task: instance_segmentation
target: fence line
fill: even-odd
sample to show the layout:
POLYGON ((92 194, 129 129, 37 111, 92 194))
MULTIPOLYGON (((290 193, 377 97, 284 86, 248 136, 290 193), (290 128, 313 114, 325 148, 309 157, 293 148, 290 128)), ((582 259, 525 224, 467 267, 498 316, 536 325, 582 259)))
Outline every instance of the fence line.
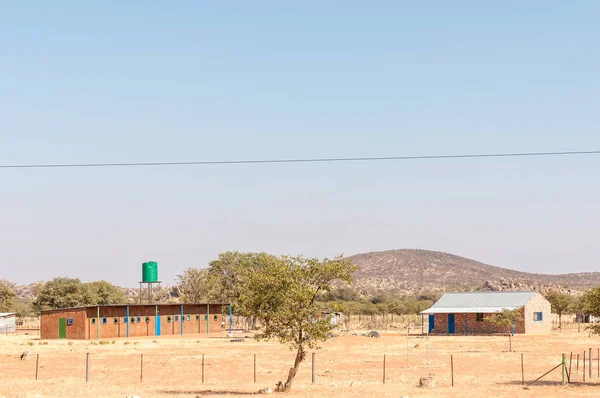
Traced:
MULTIPOLYGON (((233 380, 257 383, 270 382, 285 376, 292 361, 292 354, 288 357, 265 354, 250 354, 222 355, 215 353, 191 355, 170 355, 146 353, 108 354, 92 353, 69 353, 61 357, 61 361, 48 361, 44 354, 36 354, 34 367, 12 355, 0 355, 0 372, 7 377, 43 380, 65 376, 91 383, 115 380, 115 374, 122 380, 135 380, 140 383, 155 383, 157 379, 145 375, 162 374, 162 370, 174 367, 178 377, 189 379, 192 372, 202 383, 222 381, 223 370, 235 375, 233 380)), ((317 355, 313 352, 308 360, 302 366, 299 375, 306 383, 318 384, 344 379, 383 384, 405 383, 432 371, 430 367, 407 366, 405 352, 354 355, 350 358, 324 353, 317 355), (345 365, 351 370, 342 370, 345 365)), ((456 383, 463 386, 475 379, 489 381, 495 378, 506 383, 529 385, 537 376, 560 360, 560 355, 504 355, 504 358, 492 357, 474 359, 469 353, 445 353, 449 361, 442 367, 435 368, 438 385, 453 387, 456 383), (499 364, 507 370, 502 372, 494 372, 495 376, 480 377, 489 363, 490 369, 497 369, 499 364)), ((600 377, 594 378, 590 366, 599 359, 587 355, 583 363, 573 363, 574 368, 563 359, 565 375, 569 383, 598 382, 600 377)), ((551 382, 562 383, 556 376, 548 372, 551 382)), ((592 349, 580 351, 580 358, 592 349)), ((571 353, 569 358, 576 358, 575 353, 571 353)))

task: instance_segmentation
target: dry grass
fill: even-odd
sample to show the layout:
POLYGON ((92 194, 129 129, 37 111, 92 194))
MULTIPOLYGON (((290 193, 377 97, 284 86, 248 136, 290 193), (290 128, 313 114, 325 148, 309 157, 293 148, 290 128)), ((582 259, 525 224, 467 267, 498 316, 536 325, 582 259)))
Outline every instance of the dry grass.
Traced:
MULTIPOLYGON (((458 396, 597 396, 600 383, 596 360, 600 339, 583 332, 569 331, 540 336, 515 336, 513 343, 514 352, 507 352, 508 337, 434 337, 429 340, 446 363, 435 368, 418 367, 419 360, 411 355, 407 364, 407 342, 403 334, 383 334, 379 340, 356 336, 338 337, 329 341, 316 354, 317 384, 311 385, 310 354, 301 368, 290 397, 320 397, 328 395, 339 397, 458 396), (588 384, 576 383, 565 388, 560 385, 560 371, 553 372, 540 384, 523 391, 521 385, 521 352, 525 360, 525 380, 531 381, 560 362, 561 353, 582 353, 590 347, 594 349, 593 378, 588 384), (430 391, 417 387, 418 379, 434 373, 438 386, 430 391), (455 387, 451 387, 450 354, 454 357, 455 387), (382 383, 384 354, 386 354, 386 385, 382 383)), ((126 339, 116 340, 115 344, 92 344, 88 341, 49 341, 47 345, 40 345, 34 336, 0 336, 0 397, 34 397, 37 393, 42 397, 122 397, 135 394, 143 397, 200 397, 211 396, 228 397, 252 395, 261 388, 274 386, 276 382, 284 378, 295 354, 276 343, 258 343, 250 339, 234 343, 225 338, 208 338, 200 336, 136 339, 137 344, 126 344, 126 339), (85 354, 91 353, 90 382, 85 382, 85 354), (17 358, 24 349, 30 349, 32 356, 26 362, 17 358), (39 381, 34 381, 36 354, 40 355, 39 381), (253 382, 253 355, 257 354, 257 384, 253 382), (140 384, 140 364, 143 352, 144 381, 140 384), (202 383, 202 353, 205 361, 205 384, 202 383)), ((414 352, 426 358, 425 341, 411 340, 410 344, 420 343, 414 352)), ((577 373, 573 364, 573 380, 580 382, 582 378, 582 365, 577 373)))

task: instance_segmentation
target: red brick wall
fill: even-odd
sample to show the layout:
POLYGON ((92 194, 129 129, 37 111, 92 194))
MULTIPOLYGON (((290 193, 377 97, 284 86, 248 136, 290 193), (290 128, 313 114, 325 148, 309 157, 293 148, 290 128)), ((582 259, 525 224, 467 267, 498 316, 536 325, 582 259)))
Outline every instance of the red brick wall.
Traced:
POLYGON ((40 339, 59 339, 59 318, 74 318, 74 324, 66 326, 66 339, 85 339, 88 333, 87 330, 86 314, 85 309, 73 309, 66 311, 56 311, 45 313, 41 316, 40 327, 40 339))
MULTIPOLYGON (((148 305, 146 306, 129 306, 129 316, 126 323, 124 319, 127 313, 126 306, 112 306, 100 307, 100 315, 98 319, 98 307, 92 307, 73 310, 59 310, 41 313, 42 337, 49 339, 58 338, 58 318, 75 318, 75 325, 67 325, 67 339, 98 339, 98 327, 100 327, 100 339, 127 337, 127 328, 129 328, 129 337, 144 336, 155 336, 156 306, 148 305), (106 317, 106 325, 102 322, 106 317), (146 317, 150 319, 146 324, 146 317), (118 322, 113 322, 116 317, 118 322), (133 317, 135 322, 130 322, 133 317)), ((207 322, 205 318, 207 311, 207 305, 183 305, 183 334, 207 334, 207 322)), ((161 326, 161 335, 180 335, 182 326, 180 305, 159 305, 158 310, 161 326)), ((211 305, 208 320, 209 333, 220 332, 223 319, 221 305, 211 305)))
MULTIPOLYGON (((483 314, 483 321, 477 321, 477 317, 475 313, 470 313, 468 314, 454 314, 454 318, 455 334, 466 334, 467 329, 469 334, 492 334, 501 333, 503 334, 508 332, 507 328, 503 326, 498 326, 486 321, 487 316, 488 318, 492 314, 483 314)), ((434 314, 434 329, 433 333, 439 333, 444 334, 448 333, 448 314, 434 314)), ((525 333, 525 320, 523 319, 515 321, 515 333, 518 334, 525 333)), ((522 316, 524 310, 521 308, 522 316)))

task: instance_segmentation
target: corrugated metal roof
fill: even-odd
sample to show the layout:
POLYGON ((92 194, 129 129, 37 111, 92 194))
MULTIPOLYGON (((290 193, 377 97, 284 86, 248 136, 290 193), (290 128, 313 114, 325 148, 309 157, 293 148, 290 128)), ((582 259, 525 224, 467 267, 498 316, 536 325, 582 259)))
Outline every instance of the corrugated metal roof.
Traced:
POLYGON ((430 308, 421 312, 423 314, 448 313, 495 313, 500 312, 505 309, 509 310, 513 310, 519 308, 520 307, 459 307, 437 308, 430 308))
POLYGON ((9 312, 5 313, 0 313, 0 317, 3 317, 11 315, 16 315, 16 313, 12 312, 9 312))
POLYGON ((163 304, 116 304, 93 306, 82 306, 62 308, 58 308, 41 310, 40 313, 60 311, 80 310, 85 309, 92 309, 110 307, 125 307, 129 306, 130 308, 135 307, 151 307, 160 306, 158 307, 167 306, 174 306, 178 307, 182 305, 184 306, 195 306, 202 305, 200 306, 210 305, 214 305, 229 306, 229 303, 184 303, 182 304, 167 303, 163 304))
POLYGON ((430 308, 422 312, 423 314, 440 313, 485 313, 498 312, 503 309, 507 309, 511 310, 519 308, 527 304, 532 297, 538 293, 531 291, 527 292, 481 292, 459 293, 446 293, 430 308))

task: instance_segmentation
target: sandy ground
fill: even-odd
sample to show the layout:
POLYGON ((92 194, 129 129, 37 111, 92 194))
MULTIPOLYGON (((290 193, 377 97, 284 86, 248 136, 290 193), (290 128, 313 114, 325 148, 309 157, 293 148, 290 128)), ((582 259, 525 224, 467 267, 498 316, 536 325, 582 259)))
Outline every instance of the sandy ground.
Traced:
MULTIPOLYGON (((316 384, 311 384, 311 353, 302 365, 289 397, 383 397, 496 396, 500 397, 543 396, 600 396, 600 377, 597 360, 600 337, 589 336, 586 332, 569 331, 539 336, 516 336, 513 340, 513 352, 508 352, 508 338, 460 336, 429 338, 430 350, 423 339, 408 339, 408 347, 418 344, 418 348, 407 350, 407 338, 401 334, 385 334, 379 339, 356 336, 340 336, 329 341, 315 354, 316 384), (521 384, 521 354, 523 354, 525 382, 530 382, 560 363, 562 352, 567 353, 567 363, 573 351, 571 385, 562 387, 560 369, 555 370, 541 381, 525 390, 521 384), (592 378, 583 383, 583 354, 593 348, 592 378), (435 375, 436 387, 431 390, 418 387, 419 378, 435 375), (451 386, 451 354, 454 366, 454 387, 451 386), (385 357, 385 384, 383 383, 384 353, 385 357), (576 361, 577 353, 580 357, 578 371, 576 361)), ((195 336, 108 340, 108 344, 86 341, 51 340, 46 342, 31 336, 0 336, 0 397, 122 397, 135 394, 141 397, 203 397, 208 396, 233 397, 251 395, 284 379, 295 354, 276 342, 260 343, 248 338, 241 342, 232 342, 223 335, 218 337, 195 336), (90 358, 89 382, 85 380, 85 365, 87 352, 90 358), (21 361, 18 357, 26 348, 32 352, 29 360, 21 361), (39 374, 36 382, 36 358, 39 353, 39 374), (204 384, 202 380, 202 357, 204 353, 204 384), (254 358, 256 354, 256 384, 254 380, 254 358), (139 380, 143 362, 143 378, 139 380)))

